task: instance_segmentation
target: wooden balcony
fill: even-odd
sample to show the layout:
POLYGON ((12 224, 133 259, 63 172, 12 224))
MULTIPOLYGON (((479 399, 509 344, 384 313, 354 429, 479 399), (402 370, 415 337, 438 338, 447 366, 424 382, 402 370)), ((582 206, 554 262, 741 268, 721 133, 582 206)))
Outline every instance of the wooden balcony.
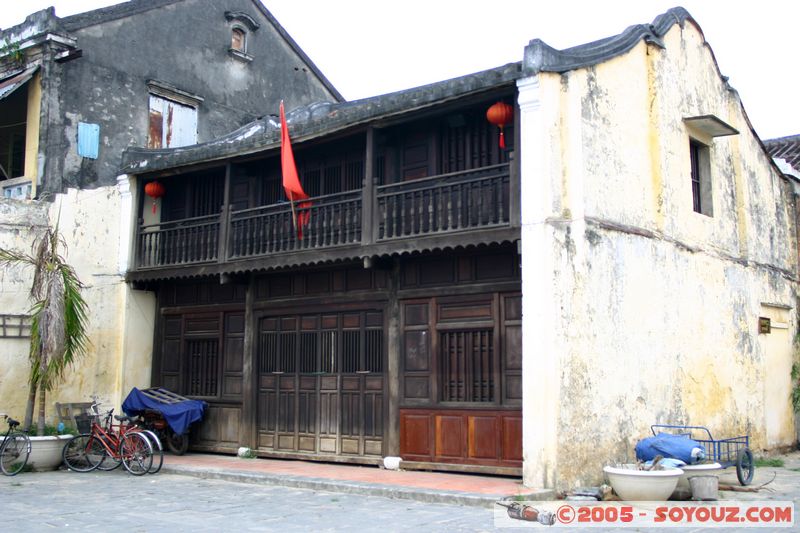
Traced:
MULTIPOLYGON (((512 240, 519 227, 519 185, 507 163, 472 170, 377 186, 369 183, 362 189, 311 198, 309 207, 295 202, 296 217, 309 219, 302 229, 302 237, 295 231, 291 207, 288 202, 235 211, 224 205, 221 214, 139 226, 137 235, 136 272, 208 265, 221 265, 269 258, 272 263, 278 258, 310 254, 328 254, 324 259, 363 257, 413 248, 434 249, 425 245, 426 239, 446 243, 458 236, 459 245, 491 243, 480 235, 489 232, 497 236, 497 229, 512 240)), ((206 272, 225 270, 205 268, 206 272)))

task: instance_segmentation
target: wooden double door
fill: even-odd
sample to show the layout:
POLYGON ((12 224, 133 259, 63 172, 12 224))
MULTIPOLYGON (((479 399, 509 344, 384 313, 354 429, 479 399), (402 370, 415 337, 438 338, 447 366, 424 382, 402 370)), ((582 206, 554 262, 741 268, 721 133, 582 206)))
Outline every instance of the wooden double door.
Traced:
POLYGON ((258 319, 256 360, 258 380, 257 426, 259 450, 288 456, 302 455, 356 457, 382 457, 385 413, 385 363, 384 312, 378 309, 265 316, 258 319))

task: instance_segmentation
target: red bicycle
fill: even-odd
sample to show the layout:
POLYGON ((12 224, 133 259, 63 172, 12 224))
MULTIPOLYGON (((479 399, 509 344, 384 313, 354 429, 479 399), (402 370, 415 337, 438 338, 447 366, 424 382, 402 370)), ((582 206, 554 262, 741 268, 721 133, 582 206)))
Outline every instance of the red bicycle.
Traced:
MULTIPOLYGON (((78 472, 88 472, 99 468, 106 463, 102 470, 111 470, 122 464, 128 472, 134 475, 143 475, 153 470, 154 447, 147 435, 134 425, 132 417, 116 416, 121 423, 115 427, 111 422, 113 409, 106 414, 104 426, 98 423, 99 416, 92 417, 91 431, 74 437, 68 441, 63 450, 62 455, 64 462, 69 469, 78 472)), ((156 468, 160 469, 160 461, 156 468)))

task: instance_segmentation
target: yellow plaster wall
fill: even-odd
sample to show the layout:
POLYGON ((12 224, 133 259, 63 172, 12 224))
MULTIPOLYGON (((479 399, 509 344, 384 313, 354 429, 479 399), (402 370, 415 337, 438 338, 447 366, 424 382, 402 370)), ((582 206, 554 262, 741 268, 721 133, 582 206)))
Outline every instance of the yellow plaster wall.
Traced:
POLYGON ((28 90, 27 107, 25 152, 24 177, 31 180, 32 184, 32 188, 31 197, 35 197, 38 178, 38 158, 41 103, 41 75, 37 71, 27 84, 28 90))
MULTIPOLYGON (((93 394, 99 396, 105 407, 117 409, 132 386, 149 387, 155 302, 151 294, 134 291, 124 282, 119 263, 121 245, 127 246, 128 238, 121 239, 121 217, 127 215, 117 186, 84 191, 69 190, 67 194, 58 195, 53 203, 0 201, 0 210, 13 204, 20 223, 0 223, 0 242, 5 246, 27 251, 36 234, 49 219, 52 225, 58 224, 67 246, 63 256, 74 268, 85 286, 84 293, 89 309, 89 338, 91 343, 87 354, 68 372, 62 384, 49 394, 47 404, 49 422, 55 422, 54 402, 87 402, 93 394), (24 225, 21 221, 37 212, 42 215, 39 226, 24 225)), ((7 411, 17 416, 23 416, 27 394, 27 342, 0 339, 0 412, 7 411)), ((6 308, 23 312, 30 307, 26 294, 30 283, 30 272, 16 270, 5 274, 0 299, 6 308)))
MULTIPOLYGON (((769 351, 757 328, 764 301, 783 306, 790 339, 796 334, 796 244, 790 191, 750 130, 737 95, 719 76, 713 58, 699 30, 688 21, 683 28, 675 25, 664 38, 665 49, 641 42, 628 53, 601 64, 562 74, 540 73, 542 136, 541 163, 546 174, 536 177, 529 194, 549 194, 547 252, 526 249, 526 192, 523 186, 523 283, 532 276, 553 275, 552 311, 557 319, 540 327, 556 327, 551 346, 531 346, 531 350, 549 350, 558 385, 536 380, 537 385, 559 396, 552 410, 533 412, 543 400, 524 403, 525 423, 547 428, 547 416, 555 418, 557 448, 525 464, 525 483, 536 485, 543 478, 563 487, 601 482, 603 464, 632 460, 635 441, 649 434, 651 423, 707 425, 716 438, 750 434, 754 451, 793 444, 794 435, 787 394, 768 392, 786 380, 785 371, 791 364, 791 350, 769 351), (740 135, 712 140, 713 218, 693 212, 689 164, 689 132, 682 118, 713 113, 740 131, 740 135), (769 424, 768 413, 783 413, 769 424), (540 257, 549 257, 547 268, 541 267, 540 257)), ((525 335, 545 335, 533 321, 525 323, 525 335)))

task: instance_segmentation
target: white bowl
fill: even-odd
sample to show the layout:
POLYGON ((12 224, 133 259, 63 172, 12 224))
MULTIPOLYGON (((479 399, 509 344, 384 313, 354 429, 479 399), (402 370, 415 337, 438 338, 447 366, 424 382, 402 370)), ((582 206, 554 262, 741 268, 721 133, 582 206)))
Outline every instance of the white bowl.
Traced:
POLYGON ((604 470, 611 486, 621 499, 627 501, 666 501, 675 489, 683 470, 676 468, 662 470, 648 471, 638 470, 635 464, 625 464, 617 467, 605 466, 604 470))
POLYGON ((706 464, 686 465, 680 468, 685 472, 678 480, 677 489, 683 489, 690 490, 689 478, 699 475, 719 475, 723 470, 722 464, 717 463, 710 463, 706 464))

